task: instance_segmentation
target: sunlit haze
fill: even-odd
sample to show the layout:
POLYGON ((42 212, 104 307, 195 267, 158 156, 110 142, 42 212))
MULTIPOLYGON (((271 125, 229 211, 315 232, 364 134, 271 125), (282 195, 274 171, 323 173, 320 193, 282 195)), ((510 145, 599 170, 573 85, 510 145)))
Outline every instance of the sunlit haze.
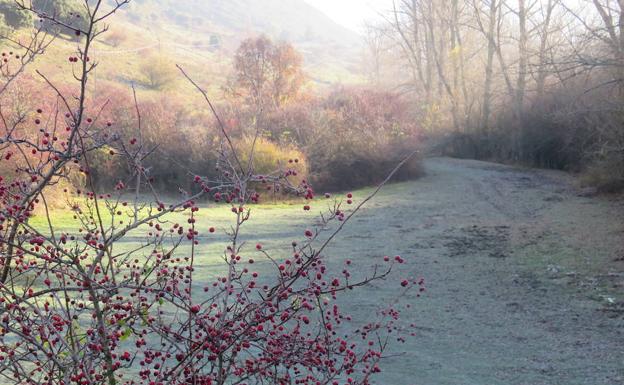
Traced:
POLYGON ((361 32, 363 23, 382 19, 378 13, 386 11, 392 7, 392 0, 304 0, 308 3, 314 6, 323 12, 335 21, 345 27, 357 32, 361 32))

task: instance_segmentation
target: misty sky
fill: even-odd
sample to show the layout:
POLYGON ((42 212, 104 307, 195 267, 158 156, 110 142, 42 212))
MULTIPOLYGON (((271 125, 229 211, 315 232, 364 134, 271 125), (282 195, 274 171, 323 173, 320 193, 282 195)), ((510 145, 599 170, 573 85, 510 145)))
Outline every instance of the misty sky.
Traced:
POLYGON ((326 13, 330 17, 337 22, 350 29, 356 31, 361 31, 364 21, 369 20, 379 20, 378 12, 390 9, 392 5, 392 0, 304 0, 326 13))

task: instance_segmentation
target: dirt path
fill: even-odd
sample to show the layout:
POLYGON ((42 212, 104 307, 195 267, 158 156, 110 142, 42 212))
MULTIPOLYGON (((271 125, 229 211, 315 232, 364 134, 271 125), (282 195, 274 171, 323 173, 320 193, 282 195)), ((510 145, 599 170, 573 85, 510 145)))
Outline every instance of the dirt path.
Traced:
MULTIPOLYGON (((377 380, 379 384, 465 385, 524 384, 529 385, 624 384, 624 262, 616 260, 624 255, 624 205, 616 199, 584 197, 564 173, 518 169, 484 162, 435 158, 426 160, 427 176, 414 183, 401 184, 395 193, 396 203, 376 202, 364 212, 356 225, 343 235, 360 240, 358 246, 361 253, 376 249, 381 242, 412 260, 406 272, 425 276, 429 284, 426 297, 410 300, 415 310, 408 317, 418 324, 418 338, 399 348, 409 353, 389 360, 384 377, 377 380), (382 214, 386 222, 373 221, 382 214)), ((393 285, 383 283, 353 311, 364 314, 381 295, 390 295, 393 285)))

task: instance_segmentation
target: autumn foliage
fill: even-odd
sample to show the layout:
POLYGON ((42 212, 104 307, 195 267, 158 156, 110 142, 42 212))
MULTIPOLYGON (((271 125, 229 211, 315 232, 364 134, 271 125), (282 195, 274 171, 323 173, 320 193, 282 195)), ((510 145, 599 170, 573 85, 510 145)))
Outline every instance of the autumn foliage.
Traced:
MULTIPOLYGON (((106 33, 105 22, 128 1, 116 1, 111 8, 95 0, 81 22, 73 24, 23 3, 20 8, 45 19, 43 40, 37 40, 33 48, 16 47, 10 62, 15 66, 3 73, 2 103, 17 101, 22 81, 18 77, 36 55, 43 55, 54 34, 73 27, 80 48, 69 54, 63 70, 74 73, 74 82, 59 87, 42 71, 31 85, 39 96, 3 113, 0 151, 3 173, 0 183, 0 371, 2 381, 17 384, 150 384, 368 384, 382 369, 382 359, 390 343, 403 341, 411 332, 400 321, 400 297, 410 290, 424 291, 424 280, 411 277, 396 277, 396 301, 383 304, 372 319, 354 320, 342 311, 338 300, 370 282, 388 277, 396 264, 410 263, 400 256, 380 256, 377 265, 366 268, 348 260, 340 270, 327 264, 328 245, 339 239, 339 232, 370 197, 324 195, 322 206, 305 174, 305 158, 295 147, 281 147, 265 138, 259 125, 248 136, 232 137, 227 120, 222 119, 206 93, 180 65, 180 76, 196 88, 198 100, 204 100, 206 114, 191 114, 183 103, 177 106, 167 99, 142 102, 132 92, 126 97, 87 92, 99 59, 91 54, 91 43, 106 33), (313 206, 323 214, 289 244, 274 253, 259 239, 253 248, 240 238, 253 217, 251 207, 277 188, 302 200, 305 212, 313 206), (197 277, 198 257, 217 236, 224 242, 220 268, 208 282, 197 277), (231 216, 228 230, 198 224, 212 219, 203 215, 205 201, 212 201, 231 216), (51 191, 62 198, 74 221, 60 227, 48 200, 51 191), (201 167, 177 175, 169 174, 174 164, 190 165, 198 158, 210 165, 214 173, 204 174, 201 167), (164 199, 158 193, 158 183, 175 185, 182 180, 177 199, 164 199), (212 115, 212 137, 198 139, 197 129, 212 115), (270 267, 260 274, 256 268, 260 262, 270 267), (43 225, 32 224, 37 215, 43 225)), ((350 122, 349 111, 372 111, 368 118, 376 117, 374 98, 356 97, 346 102, 327 102, 339 121, 350 122)), ((389 147, 396 129, 394 121, 381 128, 381 143, 389 147)), ((284 102, 284 91, 272 95, 272 103, 284 102)), ((409 159, 407 157, 380 183, 379 188, 409 159)))
POLYGON ((262 109, 267 110, 278 108, 297 96, 305 79, 302 68, 302 57, 291 44, 285 42, 275 43, 265 36, 243 40, 234 56, 234 70, 231 87, 231 92, 238 96, 242 96, 248 104, 254 106, 258 114, 262 109))

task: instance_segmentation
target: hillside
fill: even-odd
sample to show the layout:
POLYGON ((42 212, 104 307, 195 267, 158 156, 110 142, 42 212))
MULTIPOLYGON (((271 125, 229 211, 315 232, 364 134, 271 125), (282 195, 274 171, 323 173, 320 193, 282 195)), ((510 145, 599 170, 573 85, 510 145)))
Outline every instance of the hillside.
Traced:
POLYGON ((261 1, 245 0, 184 0, 180 1, 168 0, 161 1, 147 0, 135 0, 126 12, 135 20, 141 20, 151 25, 160 24, 165 28, 171 24, 190 29, 193 33, 206 34, 240 34, 262 32, 274 37, 299 42, 335 43, 339 45, 358 43, 357 35, 335 23, 320 11, 301 0, 265 0, 261 1))
MULTIPOLYGON (((191 95, 191 87, 183 80, 174 65, 180 64, 216 98, 221 96, 221 86, 225 84, 231 69, 231 60, 237 47, 243 39, 263 34, 275 40, 289 41, 303 54, 305 71, 310 80, 310 87, 326 87, 333 84, 351 84, 362 82, 360 38, 357 34, 339 25, 320 11, 301 0, 133 0, 110 19, 109 29, 92 47, 91 54, 98 63, 93 90, 105 87, 128 89, 134 83, 141 95, 158 96, 164 91, 182 100, 191 95), (150 67, 155 67, 159 75, 168 79, 165 87, 154 87, 149 81, 150 67)), ((46 55, 39 57, 30 70, 38 70, 60 83, 72 82, 71 64, 65 59, 76 52, 76 40, 62 35, 47 50, 46 55)), ((16 33, 23 40, 28 40, 29 32, 24 29, 16 33)))
MULTIPOLYGON (((339 25, 320 11, 301 0, 175 0, 135 0, 113 19, 113 30, 120 30, 128 34, 128 39, 115 48, 124 55, 156 51, 175 56, 176 60, 192 66, 196 65, 203 69, 210 68, 212 82, 221 82, 229 64, 229 60, 242 39, 263 33, 275 40, 285 40, 291 42, 303 53, 306 69, 312 80, 318 84, 351 83, 359 81, 360 53, 360 38, 353 32, 339 25)), ((101 48, 105 52, 114 53, 115 50, 101 48)))

